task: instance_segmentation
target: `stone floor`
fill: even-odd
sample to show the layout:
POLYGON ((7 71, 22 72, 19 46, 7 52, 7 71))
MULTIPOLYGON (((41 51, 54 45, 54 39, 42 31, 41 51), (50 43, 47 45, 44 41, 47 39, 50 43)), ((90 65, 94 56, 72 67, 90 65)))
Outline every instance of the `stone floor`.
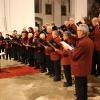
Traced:
MULTIPOLYGON (((22 76, 12 78, 0 79, 0 100, 75 100, 74 92, 75 94, 74 88, 74 84, 72 87, 68 88, 64 88, 63 85, 63 81, 65 80, 63 80, 60 82, 53 82, 52 78, 50 78, 44 74, 40 73, 38 73, 38 74, 22 76)), ((90 78, 89 76, 89 91, 88 93, 90 97, 89 96, 89 100, 100 100, 100 78, 95 78, 91 76, 90 78)), ((19 62, 11 60, 2 60, 4 59, 0 60, 0 65, 2 68, 7 67, 16 66, 14 67, 21 65, 19 62)))

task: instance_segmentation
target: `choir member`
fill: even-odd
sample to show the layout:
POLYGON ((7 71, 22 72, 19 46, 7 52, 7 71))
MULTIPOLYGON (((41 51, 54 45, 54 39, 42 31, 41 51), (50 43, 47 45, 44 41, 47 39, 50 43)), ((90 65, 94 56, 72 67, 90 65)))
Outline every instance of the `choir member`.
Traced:
POLYGON ((21 34, 17 34, 16 36, 17 40, 17 46, 16 44, 17 48, 17 54, 18 60, 16 61, 20 62, 21 60, 21 55, 20 44, 21 40, 20 42, 21 38, 21 34))
POLYGON ((38 49, 37 45, 38 47, 39 35, 39 31, 37 27, 35 27, 34 32, 33 40, 32 40, 34 48, 34 65, 36 69, 39 69, 40 67, 38 61, 38 55, 37 57, 38 53, 38 49))
POLYGON ((94 50, 93 63, 92 74, 96 76, 100 75, 100 25, 98 20, 99 19, 95 17, 92 19, 92 23, 94 27, 94 31, 91 33, 90 32, 90 37, 93 41, 94 45, 94 50), (97 67, 96 68, 96 66, 97 66, 97 67))
POLYGON ((6 60, 8 60, 8 56, 11 61, 11 40, 8 33, 7 35, 6 33, 5 44, 5 50, 6 56, 6 60))
POLYGON ((44 24, 41 28, 40 34, 41 33, 45 33, 47 35, 48 34, 47 31, 46 26, 44 24))
POLYGON ((76 45, 76 46, 73 50, 69 50, 67 47, 67 51, 70 56, 72 60, 71 65, 72 73, 75 77, 75 87, 77 99, 75 100, 88 100, 87 93, 87 78, 89 74, 90 76, 92 65, 92 59, 94 47, 94 45, 91 39, 89 39, 88 34, 89 30, 87 25, 85 24, 80 24, 77 30, 78 39, 76 45))
MULTIPOLYGON (((1 31, 0 33, 0 53, 3 52, 4 52, 4 43, 3 40, 4 42, 4 38, 1 31)), ((4 56, 3 54, 3 58, 4 60, 4 56)), ((1 55, 0 58, 1 60, 1 55)))
POLYGON ((28 32, 34 34, 34 29, 31 27, 29 27, 28 30, 28 32))
MULTIPOLYGON (((54 81, 60 81, 61 79, 61 69, 60 58, 60 54, 58 54, 55 50, 56 47, 53 48, 52 46, 52 50, 50 54, 50 57, 52 64, 51 68, 52 66, 52 72, 54 75, 54 81)), ((58 31, 53 31, 52 33, 53 41, 58 45, 59 45, 58 49, 60 46, 60 41, 61 41, 60 37, 58 33, 58 31)))
POLYGON ((38 53, 37 54, 39 66, 41 70, 42 73, 46 72, 45 59, 45 49, 44 45, 46 45, 42 43, 44 42, 41 42, 42 41, 45 41, 46 39, 46 35, 43 33, 41 33, 39 37, 41 40, 40 43, 39 41, 37 47, 37 51, 38 53))
POLYGON ((22 31, 21 36, 20 42, 20 46, 21 58, 22 63, 28 64, 27 63, 27 57, 26 46, 25 45, 27 41, 27 36, 28 32, 26 31, 22 31))
POLYGON ((60 31, 66 32, 64 31, 68 31, 69 21, 64 21, 64 23, 65 24, 61 25, 60 29, 62 30, 60 31))
MULTIPOLYGON (((45 74, 50 76, 50 77, 54 76, 52 70, 51 62, 50 55, 50 54, 52 50, 50 46, 49 45, 45 47, 45 58, 46 62, 45 60, 46 64, 46 67, 48 71, 49 72, 45 74)), ((46 39, 46 43, 47 42, 53 39, 52 34, 52 26, 48 26, 47 28, 47 32, 48 34, 46 39)))
POLYGON ((52 30, 57 30, 59 28, 55 25, 56 24, 52 22, 51 24, 52 28, 52 30))
POLYGON ((34 48, 32 48, 33 37, 33 33, 28 33, 28 37, 26 45, 27 55, 29 66, 34 67, 34 48))
MULTIPOLYGON (((72 82, 71 69, 71 59, 67 52, 63 47, 63 45, 61 49, 56 49, 56 50, 61 56, 61 65, 63 66, 65 78, 66 79, 66 83, 65 81, 63 86, 66 87, 72 86, 72 82)), ((67 30, 65 33, 64 31, 63 38, 64 42, 68 43, 68 44, 72 45, 72 41, 70 39, 68 35, 69 33, 67 30)))
POLYGON ((19 51, 17 49, 18 41, 17 36, 17 32, 18 31, 14 30, 11 37, 12 39, 12 58, 13 56, 14 60, 18 60, 18 53, 19 51))

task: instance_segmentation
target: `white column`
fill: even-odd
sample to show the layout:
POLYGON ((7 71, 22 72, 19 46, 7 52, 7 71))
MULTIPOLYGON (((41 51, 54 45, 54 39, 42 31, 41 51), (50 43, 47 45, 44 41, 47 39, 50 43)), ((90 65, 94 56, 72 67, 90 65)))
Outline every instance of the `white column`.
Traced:
POLYGON ((61 0, 54 0, 54 13, 53 11, 54 15, 54 21, 56 25, 60 26, 61 24, 61 0))
POLYGON ((5 31, 5 19, 4 6, 4 0, 0 0, 0 31, 3 32, 5 31))
POLYGON ((34 0, 6 0, 6 14, 7 18, 6 16, 7 20, 7 30, 9 31, 13 31, 15 29, 19 31, 21 31, 23 28, 24 27, 28 28, 30 26, 34 27, 35 25, 35 19, 34 4, 34 0))
POLYGON ((86 17, 87 15, 87 0, 71 0, 71 12, 72 18, 74 15, 76 22, 82 19, 82 17, 86 17))
POLYGON ((11 29, 11 18, 10 5, 10 0, 5 0, 5 8, 6 20, 7 24, 6 22, 7 26, 6 29, 8 30, 5 30, 9 32, 11 29))

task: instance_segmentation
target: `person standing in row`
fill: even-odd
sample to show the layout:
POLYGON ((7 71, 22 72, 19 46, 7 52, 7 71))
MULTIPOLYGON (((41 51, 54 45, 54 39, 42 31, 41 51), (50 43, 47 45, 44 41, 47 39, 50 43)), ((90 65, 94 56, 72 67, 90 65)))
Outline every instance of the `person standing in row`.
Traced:
MULTIPOLYGON (((57 51, 61 56, 61 64, 63 68, 66 81, 66 83, 65 81, 63 85, 64 87, 68 87, 72 86, 72 80, 71 67, 71 58, 68 54, 66 50, 65 50, 63 46, 62 47, 61 49, 56 49, 56 53, 57 51)), ((67 31, 63 33, 63 38, 64 42, 69 43, 67 44, 71 45, 73 44, 73 40, 72 42, 68 35, 69 33, 70 35, 69 31, 67 31)))
POLYGON ((34 48, 32 48, 33 38, 33 34, 32 33, 28 33, 28 37, 26 45, 27 57, 29 65, 29 66, 33 67, 34 65, 34 48))
MULTIPOLYGON (((53 77, 53 75, 51 63, 50 55, 51 51, 52 51, 50 46, 48 44, 45 48, 45 61, 46 59, 45 63, 46 61, 46 66, 48 73, 45 74, 48 75, 51 77, 53 77)), ((51 26, 47 26, 47 33, 48 33, 46 38, 46 42, 47 42, 53 39, 52 34, 52 27, 51 26)))
POLYGON ((72 50, 69 50, 67 47, 66 50, 68 53, 72 60, 71 65, 72 73, 75 77, 75 87, 77 99, 75 100, 88 100, 87 93, 87 79, 88 75, 92 74, 91 73, 92 63, 92 59, 94 47, 94 45, 92 41, 88 36, 89 30, 88 26, 85 24, 80 24, 77 30, 78 39, 76 43, 76 47, 72 50))
POLYGON ((11 37, 12 39, 12 58, 14 58, 14 60, 18 60, 18 55, 17 54, 19 53, 16 53, 20 51, 17 50, 18 41, 17 36, 17 32, 18 31, 14 30, 11 37))
POLYGON ((100 26, 98 18, 94 17, 92 20, 92 23, 94 28, 93 32, 90 33, 90 37, 93 41, 94 45, 94 52, 93 61, 92 74, 96 76, 100 75, 100 26))
MULTIPOLYGON (((50 57, 52 64, 51 68, 52 66, 52 71, 54 75, 54 81, 60 81, 61 79, 61 69, 60 58, 60 54, 57 54, 59 53, 55 51, 55 48, 52 48, 52 50, 50 54, 50 57)), ((53 40, 56 44, 57 42, 57 46, 58 44, 60 48, 60 43, 61 39, 57 30, 53 31, 52 34, 53 40)))
POLYGON ((21 36, 22 34, 20 41, 20 49, 21 59, 22 63, 28 64, 27 63, 27 58, 26 49, 25 45, 27 41, 27 36, 28 32, 26 31, 22 31, 21 36))
MULTIPOLYGON (((2 32, 0 32, 0 53, 3 52, 4 52, 4 38, 2 34, 2 32)), ((5 58, 3 54, 3 60, 5 58)), ((1 55, 0 58, 1 60, 1 55)))
POLYGON ((6 34, 5 43, 5 50, 6 56, 6 60, 8 60, 8 56, 11 61, 11 39, 9 38, 9 34, 6 34))

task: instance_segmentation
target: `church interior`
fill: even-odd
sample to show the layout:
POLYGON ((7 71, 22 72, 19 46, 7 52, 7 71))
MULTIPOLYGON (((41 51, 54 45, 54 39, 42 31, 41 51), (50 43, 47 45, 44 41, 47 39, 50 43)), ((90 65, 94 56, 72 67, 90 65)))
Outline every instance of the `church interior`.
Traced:
POLYGON ((0 0, 0 100, 100 100, 100 0, 0 0))

